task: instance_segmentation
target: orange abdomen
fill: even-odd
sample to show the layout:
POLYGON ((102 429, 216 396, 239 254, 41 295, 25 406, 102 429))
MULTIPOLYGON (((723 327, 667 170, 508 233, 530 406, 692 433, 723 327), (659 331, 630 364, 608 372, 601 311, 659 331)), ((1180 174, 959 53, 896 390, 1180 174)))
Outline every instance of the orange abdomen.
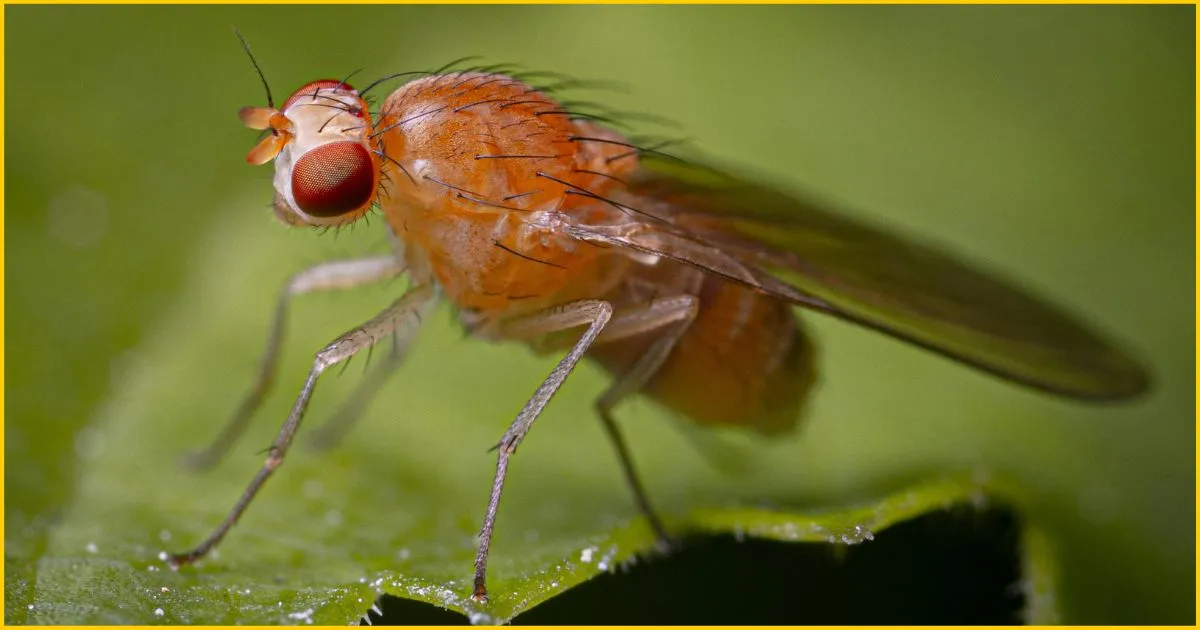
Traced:
MULTIPOLYGON (((797 424, 806 398, 815 383, 815 349, 789 304, 756 291, 707 275, 699 291, 700 305, 698 316, 644 392, 656 401, 702 425, 744 426, 768 434, 789 430, 797 424)), ((618 375, 629 369, 659 334, 652 333, 593 347, 590 355, 609 371, 618 375)))

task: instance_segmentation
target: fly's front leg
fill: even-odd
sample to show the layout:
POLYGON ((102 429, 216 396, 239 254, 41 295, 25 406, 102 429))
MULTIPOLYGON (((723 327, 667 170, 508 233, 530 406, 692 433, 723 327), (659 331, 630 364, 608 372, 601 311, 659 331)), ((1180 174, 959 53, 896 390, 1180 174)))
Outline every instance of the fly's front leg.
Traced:
POLYGON ((213 442, 206 449, 191 454, 183 461, 186 467, 197 470, 209 469, 219 461, 244 432, 251 418, 269 392, 277 372, 279 356, 285 329, 288 306, 292 298, 307 293, 348 288, 394 277, 403 272, 403 266, 395 255, 327 262, 298 272, 290 278, 278 297, 266 347, 261 358, 259 370, 254 383, 235 412, 213 442))
POLYGON ((267 459, 222 523, 196 548, 186 553, 173 555, 170 560, 173 565, 178 566, 192 562, 202 557, 218 544, 236 523, 267 479, 283 462, 294 435, 299 427, 319 376, 330 367, 346 360, 363 350, 371 347, 381 339, 394 332, 404 333, 420 324, 418 319, 410 316, 428 306, 435 294, 427 285, 412 288, 386 309, 361 326, 339 337, 316 354, 314 364, 292 409, 271 447, 267 459))
POLYGON ((612 313, 612 304, 599 300, 583 300, 505 322, 500 325, 501 335, 512 338, 533 337, 588 324, 585 333, 553 370, 524 406, 499 443, 497 466, 488 506, 480 536, 475 565, 474 590, 473 597, 480 601, 487 601, 486 576, 487 559, 497 511, 509 460, 542 410, 576 366, 610 320, 612 313))
MULTIPOLYGON (((366 408, 404 361, 414 335, 398 332, 393 335, 392 348, 388 355, 350 395, 332 418, 309 436, 308 445, 313 452, 323 452, 335 448, 361 417, 366 408)), ((424 318, 424 312, 417 312, 417 317, 424 318)), ((415 333, 417 329, 413 328, 407 333, 415 333)))

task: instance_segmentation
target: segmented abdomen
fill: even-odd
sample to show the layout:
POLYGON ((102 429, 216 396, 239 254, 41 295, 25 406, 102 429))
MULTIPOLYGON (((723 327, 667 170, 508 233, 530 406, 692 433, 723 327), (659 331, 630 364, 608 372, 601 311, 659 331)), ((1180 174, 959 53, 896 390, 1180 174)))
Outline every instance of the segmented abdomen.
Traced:
MULTIPOLYGON (((745 426, 767 434, 790 430, 797 424, 807 397, 815 383, 815 349, 789 304, 714 276, 704 275, 696 292, 701 303, 697 317, 663 365, 642 391, 658 402, 702 425, 745 426)), ((637 337, 594 346, 589 355, 615 376, 625 373, 662 332, 652 332, 637 337)), ((688 275, 693 271, 664 261, 665 271, 688 275)), ((612 298, 619 303, 624 297, 619 293, 612 298)))

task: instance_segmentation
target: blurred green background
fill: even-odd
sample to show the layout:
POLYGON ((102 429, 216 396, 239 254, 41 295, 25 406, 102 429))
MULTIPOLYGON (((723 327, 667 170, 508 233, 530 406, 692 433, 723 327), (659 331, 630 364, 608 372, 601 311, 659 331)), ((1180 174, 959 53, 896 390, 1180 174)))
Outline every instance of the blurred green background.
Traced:
MULTIPOLYGON (((88 598, 121 598, 130 553, 153 553, 171 523, 175 546, 190 544, 220 517, 257 465, 314 350, 394 297, 397 285, 305 299, 298 307, 278 392, 227 466, 200 480, 177 471, 174 458, 214 433, 252 376, 275 292, 287 275, 305 265, 383 245, 378 226, 332 237, 287 230, 270 217, 270 168, 248 168, 241 159, 256 137, 237 123, 238 106, 265 104, 261 86, 229 28, 236 25, 251 43, 279 101, 303 82, 364 69, 360 77, 434 67, 465 55, 625 83, 629 89, 580 95, 674 119, 702 152, 770 181, 833 199, 860 216, 946 243, 1084 315, 1151 364, 1156 388, 1142 401, 1107 407, 1072 404, 1018 389, 867 332, 811 317, 823 358, 822 384, 802 434, 767 446, 720 436, 749 452, 755 470, 725 482, 666 417, 643 402, 621 411, 652 492, 670 512, 717 497, 827 503, 864 496, 930 470, 985 470, 1017 478, 1060 552, 1064 620, 1087 623, 1195 623, 1195 246, 1194 7, 386 7, 5 7, 6 14, 6 248, 5 569, 7 622, 143 619, 89 614, 88 598)), ((517 347, 463 343, 444 312, 346 449, 322 458, 297 453, 227 543, 223 560, 255 553, 314 574, 341 561, 338 550, 316 541, 345 537, 350 510, 380 510, 399 533, 414 519, 455 536, 445 552, 415 545, 408 552, 464 560, 445 575, 464 581, 493 461, 485 452, 549 366, 517 347), (255 522, 295 546, 272 556, 270 536, 254 538, 255 522), (391 488, 438 486, 423 503, 391 488), (304 526, 291 504, 329 527, 304 526), (370 487, 372 503, 337 484, 370 487)), ((601 386, 601 374, 588 368, 564 390, 517 457, 498 531, 498 573, 520 564, 521 540, 567 554, 580 540, 551 535, 560 512, 605 513, 579 535, 596 535, 633 514, 588 405, 601 386), (535 512, 543 529, 521 530, 519 505, 535 512)), ((326 417, 362 370, 352 365, 343 378, 319 391, 313 414, 326 417)), ((397 545, 391 534, 347 545, 397 545)), ((355 557, 376 571, 387 563, 355 557)))

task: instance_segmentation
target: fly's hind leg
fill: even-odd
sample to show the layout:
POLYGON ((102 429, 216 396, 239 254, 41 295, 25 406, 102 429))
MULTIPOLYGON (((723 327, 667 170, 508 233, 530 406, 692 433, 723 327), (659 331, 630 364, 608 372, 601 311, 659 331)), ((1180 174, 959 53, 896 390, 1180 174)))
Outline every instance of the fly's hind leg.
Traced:
POLYGON ((615 318, 599 341, 608 341, 661 329, 661 334, 640 358, 596 400, 595 407, 598 416, 616 452, 624 476, 634 496, 635 503, 656 534, 660 549, 665 550, 671 546, 671 539, 661 519, 652 506, 638 474, 625 440, 612 414, 616 405, 628 396, 638 393, 659 370, 671 352, 696 318, 699 311, 699 299, 692 294, 657 300, 643 309, 625 313, 615 318))
POLYGON ((333 261, 317 265, 301 271, 292 276, 281 291, 277 301, 266 347, 261 357, 259 370, 252 386, 237 409, 211 444, 205 449, 189 454, 184 461, 185 467, 197 470, 206 470, 218 463, 245 431, 251 418, 269 392, 277 372, 279 355, 286 326, 287 312, 292 298, 307 293, 348 288, 397 276, 404 270, 394 254, 378 257, 333 261))

